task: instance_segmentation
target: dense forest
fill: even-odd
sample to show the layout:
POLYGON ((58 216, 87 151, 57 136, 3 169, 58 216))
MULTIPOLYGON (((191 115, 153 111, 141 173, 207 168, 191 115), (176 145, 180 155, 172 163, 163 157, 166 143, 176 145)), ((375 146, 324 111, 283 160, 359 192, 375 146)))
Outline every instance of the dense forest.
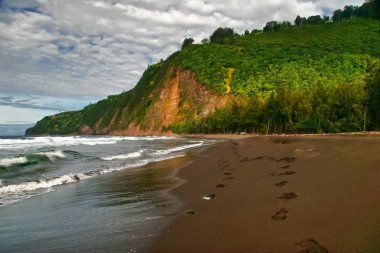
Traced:
POLYGON ((379 1, 371 1, 359 6, 347 6, 342 10, 336 10, 331 17, 312 16, 308 18, 297 16, 293 26, 289 21, 280 22, 274 21, 268 22, 262 31, 255 30, 245 32, 244 36, 240 36, 228 28, 218 28, 210 38, 210 45, 195 45, 181 56, 181 65, 192 69, 203 83, 220 92, 224 92, 237 97, 229 107, 217 111, 205 119, 184 122, 171 126, 174 132, 209 133, 238 132, 242 131, 264 133, 330 133, 354 131, 379 130, 380 124, 380 69, 379 65, 380 49, 380 27, 378 22, 372 22, 380 16, 379 1), (225 85, 228 74, 232 70, 233 74, 228 93, 225 85))
POLYGON ((147 129, 153 127, 146 119, 150 108, 160 99, 157 90, 162 89, 164 80, 175 77, 176 70, 191 71, 196 77, 197 82, 219 96, 225 97, 229 101, 227 105, 201 117, 193 113, 198 108, 186 109, 185 105, 189 99, 182 94, 179 105, 180 120, 160 127, 160 131, 172 131, 178 133, 222 133, 243 131, 261 133, 316 133, 379 130, 380 124, 380 0, 365 2, 362 6, 347 6, 340 10, 336 10, 331 17, 312 16, 307 18, 299 16, 295 17, 294 23, 273 21, 267 23, 262 30, 245 31, 242 35, 238 34, 231 28, 218 28, 209 38, 205 38, 200 44, 194 44, 193 38, 187 38, 183 41, 181 50, 175 53, 165 60, 148 67, 136 87, 130 91, 106 99, 88 106, 83 111, 63 113, 45 118, 38 122, 36 126, 28 130, 26 134, 60 134, 77 133, 82 126, 95 127, 104 127, 109 131, 111 125, 116 130, 126 129, 131 122, 147 129))

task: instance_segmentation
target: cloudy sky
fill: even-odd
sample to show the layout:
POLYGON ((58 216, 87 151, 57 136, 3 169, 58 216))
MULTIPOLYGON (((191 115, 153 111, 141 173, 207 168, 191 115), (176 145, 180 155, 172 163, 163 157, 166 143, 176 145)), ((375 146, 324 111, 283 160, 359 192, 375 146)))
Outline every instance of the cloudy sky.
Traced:
POLYGON ((196 43, 207 37, 218 27, 231 27, 240 33, 247 29, 262 28, 267 21, 276 20, 281 21, 286 20, 293 21, 298 13, 302 16, 319 15, 330 15, 331 11, 349 4, 362 5, 362 0, 209 0, 56 0, 0 0, 0 124, 22 123, 32 123, 44 116, 61 111, 80 109, 84 106, 112 94, 116 94, 130 89, 134 86, 148 64, 154 63, 178 50, 184 38, 193 37, 196 43))

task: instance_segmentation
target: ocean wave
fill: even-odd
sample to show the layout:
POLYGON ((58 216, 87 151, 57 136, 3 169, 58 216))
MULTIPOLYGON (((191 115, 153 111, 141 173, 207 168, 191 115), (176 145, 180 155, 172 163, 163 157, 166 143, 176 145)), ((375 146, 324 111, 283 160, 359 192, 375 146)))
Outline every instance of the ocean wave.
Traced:
POLYGON ((56 151, 45 152, 41 152, 34 154, 36 155, 44 156, 46 157, 51 161, 55 161, 56 158, 65 158, 66 156, 63 151, 59 150, 56 151))
POLYGON ((15 139, 0 139, 0 149, 21 149, 33 147, 33 148, 53 146, 70 146, 85 145, 89 146, 102 145, 108 145, 117 143, 117 139, 105 138, 106 137, 100 138, 72 137, 31 137, 33 138, 15 139))
MULTIPOLYGON (((135 158, 139 158, 135 160, 131 159, 125 165, 117 167, 104 167, 104 164, 100 167, 85 171, 78 172, 76 175, 74 172, 53 178, 44 178, 29 182, 29 181, 10 184, 3 183, 0 187, 0 197, 1 201, 0 205, 7 205, 18 202, 24 199, 52 191, 57 187, 105 174, 137 167, 143 166, 152 162, 156 162, 180 157, 185 155, 185 153, 180 151, 203 145, 202 141, 199 142, 190 144, 164 150, 159 150, 151 151, 152 153, 147 153, 145 157, 141 157, 147 150, 143 149, 127 154, 104 157, 101 159, 106 160, 135 158)), ((63 158, 71 152, 69 151, 54 150, 56 151, 40 152, 20 158, 26 159, 30 158, 43 157, 43 159, 53 161, 58 158, 63 158)), ((4 163, 4 159, 0 161, 4 163)))
POLYGON ((0 139, 0 149, 20 149, 32 147, 59 146, 70 146, 85 145, 89 146, 104 145, 111 145, 121 141, 128 140, 138 141, 139 140, 170 140, 176 137, 156 136, 137 137, 121 136, 93 137, 74 136, 60 137, 52 137, 46 136, 44 137, 30 137, 15 139, 0 139))
POLYGON ((42 161, 47 158, 49 160, 53 162, 58 158, 64 158, 66 157, 63 151, 59 150, 55 151, 45 152, 41 152, 25 156, 10 158, 6 158, 0 159, 0 167, 9 167, 17 165, 26 165, 32 163, 37 163, 40 161, 42 161))
POLYGON ((19 165, 24 164, 28 162, 28 158, 26 157, 17 157, 15 158, 5 158, 0 160, 0 167, 9 167, 15 165, 19 165))
POLYGON ((113 156, 102 157, 101 159, 104 160, 108 161, 122 159, 137 158, 141 156, 143 154, 144 150, 140 150, 138 151, 126 154, 124 154, 113 156))
POLYGON ((97 176, 109 173, 123 170, 136 167, 142 166, 152 162, 156 162, 175 158, 180 157, 185 155, 183 153, 178 155, 168 156, 164 157, 148 159, 141 160, 121 167, 115 167, 97 170, 92 170, 76 174, 72 173, 55 178, 49 179, 42 179, 37 181, 27 182, 23 182, 19 184, 5 185, 0 185, 0 197, 3 197, 4 195, 26 193, 31 192, 43 189, 49 189, 58 186, 72 183, 97 176))
POLYGON ((109 168, 98 171, 96 171, 96 174, 100 175, 109 173, 123 170, 131 168, 143 166, 150 163, 155 162, 157 162, 172 159, 184 156, 184 154, 179 154, 177 155, 169 156, 153 158, 140 160, 140 161, 126 165, 127 166, 115 167, 109 168))
POLYGON ((190 148, 202 146, 204 143, 205 142, 202 141, 192 144, 185 145, 177 147, 164 150, 158 150, 153 153, 156 155, 163 155, 172 153, 185 150, 190 148))
POLYGON ((8 185, 1 187, 0 188, 0 194, 18 193, 34 191, 42 189, 46 189, 55 186, 71 183, 85 179, 91 177, 79 172, 78 174, 74 174, 64 175, 60 177, 48 180, 42 180, 31 182, 24 182, 20 184, 12 185, 8 185))

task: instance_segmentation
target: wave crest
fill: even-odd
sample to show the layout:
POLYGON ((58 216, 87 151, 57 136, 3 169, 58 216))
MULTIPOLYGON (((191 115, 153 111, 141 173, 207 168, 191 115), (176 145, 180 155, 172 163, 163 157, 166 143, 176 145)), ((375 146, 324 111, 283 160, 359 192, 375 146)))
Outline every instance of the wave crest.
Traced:
POLYGON ((9 167, 15 165, 19 165, 27 163, 28 161, 27 157, 17 157, 15 158, 5 158, 0 160, 0 166, 3 167, 9 167))
POLYGON ((91 177, 79 172, 78 174, 74 174, 64 175, 60 177, 48 180, 41 180, 33 182, 25 182, 20 184, 14 185, 8 185, 1 187, 0 188, 0 194, 19 193, 39 190, 41 189, 45 189, 60 185, 71 183, 85 179, 91 177))
POLYGON ((137 158, 141 156, 143 154, 144 150, 140 150, 138 151, 126 154, 119 155, 113 156, 102 157, 101 159, 104 160, 109 161, 118 159, 122 159, 137 158))
POLYGON ((56 158, 65 158, 66 156, 63 151, 59 150, 55 151, 47 152, 40 152, 35 154, 38 155, 39 155, 47 157, 49 160, 54 161, 55 161, 56 158))
POLYGON ((20 149, 34 147, 47 147, 56 146, 54 147, 63 146, 72 146, 83 145, 88 146, 105 145, 109 145, 117 143, 121 141, 128 141, 151 140, 164 140, 173 139, 176 137, 156 136, 137 137, 125 136, 97 137, 72 136, 60 137, 50 137, 47 136, 43 137, 31 137, 15 139, 0 139, 0 149, 20 149))
POLYGON ((191 148, 195 147, 202 146, 204 142, 202 141, 200 141, 200 142, 192 144, 185 145, 169 149, 163 150, 159 150, 155 151, 155 155, 163 155, 172 153, 180 151, 191 148))
POLYGON ((55 151, 45 152, 41 152, 25 156, 10 158, 6 158, 0 159, 0 167, 9 167, 17 165, 26 165, 30 163, 36 163, 40 161, 44 158, 49 160, 53 162, 58 158, 64 158, 66 157, 63 151, 59 150, 55 151))

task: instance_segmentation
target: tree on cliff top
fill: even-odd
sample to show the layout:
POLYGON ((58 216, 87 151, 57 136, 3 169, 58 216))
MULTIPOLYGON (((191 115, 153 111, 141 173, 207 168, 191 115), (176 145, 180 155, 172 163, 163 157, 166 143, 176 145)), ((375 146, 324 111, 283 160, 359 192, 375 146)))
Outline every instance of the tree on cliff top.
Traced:
POLYGON ((185 38, 182 44, 181 50, 182 49, 183 49, 188 46, 194 43, 194 40, 191 38, 185 38))
POLYGON ((234 35, 234 30, 231 28, 226 27, 224 28, 219 27, 218 29, 214 31, 212 35, 210 37, 210 41, 211 43, 224 44, 229 44, 232 42, 234 35))

